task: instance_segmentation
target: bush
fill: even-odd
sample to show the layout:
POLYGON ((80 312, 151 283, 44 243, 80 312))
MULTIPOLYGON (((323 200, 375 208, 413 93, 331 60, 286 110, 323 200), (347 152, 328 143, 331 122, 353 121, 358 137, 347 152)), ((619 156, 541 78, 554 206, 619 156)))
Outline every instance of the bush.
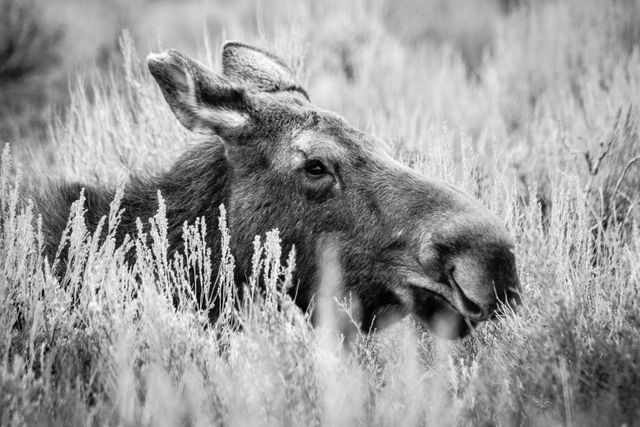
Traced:
POLYGON ((42 10, 36 0, 0 0, 0 82, 0 138, 14 138, 30 127, 44 125, 43 109, 47 106, 49 100, 47 93, 51 88, 50 75, 60 60, 59 46, 63 34, 61 29, 53 26, 45 21, 42 10))

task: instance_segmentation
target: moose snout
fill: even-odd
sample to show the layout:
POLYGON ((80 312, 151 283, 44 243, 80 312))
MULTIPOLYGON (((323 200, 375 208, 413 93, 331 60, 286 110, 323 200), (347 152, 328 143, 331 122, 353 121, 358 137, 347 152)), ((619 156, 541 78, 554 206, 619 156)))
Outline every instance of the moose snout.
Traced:
POLYGON ((465 281, 461 281, 467 290, 467 294, 463 289, 459 283, 461 274, 458 272, 462 269, 456 269, 456 266, 452 266, 447 275, 448 283, 451 289, 452 295, 452 304, 467 318, 474 321, 481 321, 487 319, 494 310, 494 301, 490 298, 483 298, 477 295, 479 293, 475 290, 469 291, 472 286, 466 286, 465 281))
POLYGON ((452 294, 452 304, 467 318, 474 321, 481 321, 493 318, 504 312, 506 307, 510 310, 515 310, 522 302, 519 282, 514 261, 510 258, 505 259, 501 256, 499 261, 487 262, 487 258, 467 255, 456 257, 449 268, 448 279, 452 294))

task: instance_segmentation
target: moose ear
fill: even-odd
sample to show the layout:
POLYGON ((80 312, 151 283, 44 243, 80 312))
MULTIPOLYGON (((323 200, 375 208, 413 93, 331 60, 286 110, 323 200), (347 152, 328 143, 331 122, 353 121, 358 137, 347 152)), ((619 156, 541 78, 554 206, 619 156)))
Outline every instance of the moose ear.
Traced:
POLYGON ((298 84, 292 71, 282 59, 258 48, 234 41, 228 41, 223 46, 222 55, 223 75, 235 82, 241 83, 263 92, 271 92, 288 91, 300 93, 308 102, 309 98, 305 90, 298 84))
POLYGON ((217 75, 201 64, 173 50, 157 54, 148 54, 147 59, 148 68, 160 87, 164 97, 179 121, 187 128, 195 132, 218 135, 224 138, 237 134, 249 125, 250 117, 244 89, 233 84, 226 79, 217 75))

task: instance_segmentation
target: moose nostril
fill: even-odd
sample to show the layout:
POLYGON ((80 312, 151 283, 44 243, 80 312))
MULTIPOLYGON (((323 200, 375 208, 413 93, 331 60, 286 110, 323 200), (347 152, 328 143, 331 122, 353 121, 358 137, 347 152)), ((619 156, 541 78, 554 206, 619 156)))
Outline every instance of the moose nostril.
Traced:
POLYGON ((513 286, 509 286, 506 290, 506 300, 507 304, 514 308, 522 304, 522 301, 521 292, 518 288, 513 286))
POLYGON ((487 312, 482 307, 469 298, 467 297, 455 278, 454 271, 455 273, 455 266, 452 266, 448 272, 448 281, 464 311, 465 316, 474 320, 480 320, 486 318, 487 312))
POLYGON ((484 310, 477 304, 465 296, 463 292, 460 292, 460 296, 463 303, 468 314, 472 316, 481 318, 485 316, 484 310))

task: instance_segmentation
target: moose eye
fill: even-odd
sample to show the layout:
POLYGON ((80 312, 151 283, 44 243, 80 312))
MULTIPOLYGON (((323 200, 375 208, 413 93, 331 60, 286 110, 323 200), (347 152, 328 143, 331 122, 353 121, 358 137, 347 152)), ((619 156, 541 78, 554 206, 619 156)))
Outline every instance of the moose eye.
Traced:
POLYGON ((329 173, 327 169, 322 162, 316 160, 312 160, 307 162, 304 168, 307 174, 313 177, 320 177, 328 174, 329 173))

